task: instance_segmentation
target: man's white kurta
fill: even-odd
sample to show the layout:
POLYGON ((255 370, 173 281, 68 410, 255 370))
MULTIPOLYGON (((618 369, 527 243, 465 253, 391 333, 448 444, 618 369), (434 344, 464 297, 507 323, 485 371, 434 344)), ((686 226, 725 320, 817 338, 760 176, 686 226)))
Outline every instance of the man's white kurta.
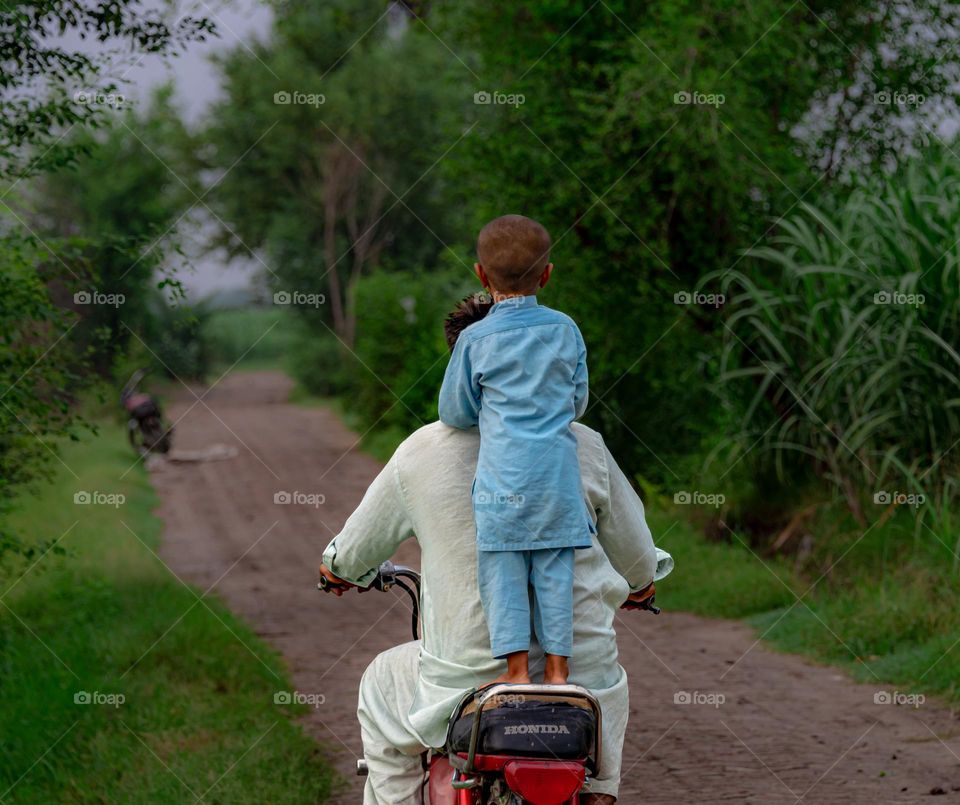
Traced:
MULTIPOLYGON (((463 692, 494 678, 505 670, 505 662, 493 660, 477 583, 476 541, 471 494, 479 447, 478 431, 453 429, 438 422, 423 427, 403 442, 373 483, 339 535, 327 547, 322 561, 339 577, 365 587, 381 562, 391 557, 402 541, 414 535, 421 548, 422 596, 422 641, 412 706, 402 716, 424 747, 442 747, 448 718, 463 692)), ((642 503, 594 430, 575 423, 583 490, 597 528, 593 546, 576 552, 574 600, 574 638, 569 681, 593 690, 605 705, 625 712, 605 712, 605 761, 597 780, 609 783, 590 790, 616 792, 627 706, 625 672, 620 668, 613 622, 618 609, 630 592, 644 588, 653 580, 658 556, 645 521, 642 503)), ((541 654, 535 646, 530 653, 535 670, 541 654)))

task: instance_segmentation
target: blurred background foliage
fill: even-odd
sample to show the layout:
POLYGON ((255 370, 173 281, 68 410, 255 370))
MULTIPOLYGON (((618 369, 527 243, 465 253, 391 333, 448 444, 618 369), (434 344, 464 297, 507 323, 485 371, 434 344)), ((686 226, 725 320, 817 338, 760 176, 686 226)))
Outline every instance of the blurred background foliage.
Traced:
POLYGON ((285 4, 272 34, 251 54, 238 49, 222 62, 228 93, 211 118, 212 163, 230 172, 214 193, 227 244, 258 251, 272 289, 325 292, 328 305, 292 309, 304 323, 290 367, 310 392, 349 399, 352 422, 361 432, 391 430, 399 436, 432 419, 445 352, 438 328, 443 312, 472 287, 473 238, 484 221, 510 210, 536 217, 553 232, 556 272, 542 299, 576 317, 588 343, 593 398, 585 421, 602 431, 617 458, 643 485, 666 496, 695 488, 723 494, 729 501, 702 525, 715 537, 742 530, 755 545, 796 551, 809 517, 837 502, 861 525, 894 515, 896 508, 872 503, 878 493, 917 493, 931 525, 950 508, 956 357, 952 349, 954 156, 938 143, 937 127, 955 108, 956 64, 948 57, 956 10, 934 3, 913 3, 912 10, 841 2, 706 7, 684 3, 525 4, 433 3, 428 7, 342 0, 324 5, 285 4), (925 292, 924 306, 876 303, 876 293, 925 292), (275 94, 324 93, 323 104, 276 103, 275 94), (482 94, 500 92, 507 103, 484 103, 482 94), (725 304, 677 304, 692 296, 725 304), (237 163, 258 133, 264 141, 237 163))
MULTIPOLYGON (((168 90, 141 107, 78 117, 56 160, 40 159, 45 133, 23 136, 23 116, 7 115, 7 141, 20 143, 6 165, 4 282, 17 287, 2 299, 5 440, 2 461, 27 466, 18 456, 50 453, 28 435, 67 432, 83 387, 110 381, 144 362, 185 381, 241 366, 284 366, 313 395, 346 401, 351 425, 390 444, 433 417, 446 354, 441 329, 444 314, 476 285, 472 272, 475 233, 491 217, 515 211, 541 220, 553 234, 556 273, 541 299, 576 318, 588 344, 592 400, 586 417, 649 498, 663 503, 691 489, 726 496, 722 506, 689 514, 711 536, 826 563, 848 527, 903 519, 916 540, 931 529, 953 545, 951 514, 957 466, 957 160, 944 124, 957 119, 956 7, 924 0, 903 4, 848 2, 695 4, 684 2, 391 3, 381 0, 275 3, 273 29, 219 57, 224 91, 200 127, 185 124, 168 90), (215 224, 207 246, 256 260, 262 281, 239 306, 185 299, 176 268, 184 266, 179 224, 198 206, 208 209, 215 224), (82 291, 124 295, 121 306, 74 304, 82 291)), ((163 37, 163 48, 210 30, 196 19, 163 37)))

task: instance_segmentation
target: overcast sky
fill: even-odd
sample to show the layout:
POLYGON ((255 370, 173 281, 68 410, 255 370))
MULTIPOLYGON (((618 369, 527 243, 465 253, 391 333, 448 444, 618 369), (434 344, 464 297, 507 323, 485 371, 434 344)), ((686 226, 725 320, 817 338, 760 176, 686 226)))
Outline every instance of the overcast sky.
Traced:
MULTIPOLYGON (((166 63, 160 57, 148 55, 132 63, 120 63, 112 72, 119 77, 130 98, 141 103, 146 102, 152 90, 163 83, 172 81, 176 89, 177 103, 189 125, 199 124, 209 106, 221 95, 218 73, 210 61, 211 55, 238 47, 249 47, 254 40, 268 38, 272 16, 270 8, 257 0, 236 0, 206 3, 201 1, 191 13, 208 17, 215 22, 220 37, 200 43, 191 43, 186 52, 166 63)), ((184 271, 180 277, 189 291, 190 301, 196 301, 216 290, 248 287, 252 277, 264 268, 255 259, 227 261, 222 255, 193 256, 194 271, 184 271)), ((188 253, 192 252, 191 244, 202 240, 201 227, 212 226, 209 216, 191 215, 182 233, 188 253)), ((181 4, 178 9, 182 12, 187 8, 181 4)))

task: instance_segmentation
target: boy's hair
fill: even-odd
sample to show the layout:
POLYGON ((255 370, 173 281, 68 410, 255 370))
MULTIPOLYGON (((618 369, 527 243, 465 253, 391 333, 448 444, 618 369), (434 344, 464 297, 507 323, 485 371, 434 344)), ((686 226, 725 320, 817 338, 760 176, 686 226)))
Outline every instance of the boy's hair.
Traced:
POLYGON ((490 310, 493 304, 493 299, 487 294, 481 293, 465 297, 446 318, 444 324, 444 330, 448 348, 452 351, 461 333, 470 325, 484 318, 490 310))
POLYGON ((485 271, 491 283, 497 291, 514 293, 529 292, 536 289, 543 270, 549 261, 551 243, 549 233, 540 223, 524 216, 511 214, 500 217, 488 222, 479 233, 477 245, 478 261, 485 271))

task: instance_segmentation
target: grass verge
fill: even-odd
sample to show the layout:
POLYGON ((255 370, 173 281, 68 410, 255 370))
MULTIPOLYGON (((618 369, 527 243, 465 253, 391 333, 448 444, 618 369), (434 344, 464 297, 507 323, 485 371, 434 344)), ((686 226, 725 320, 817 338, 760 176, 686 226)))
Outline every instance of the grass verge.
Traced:
POLYGON ((667 609, 679 609, 715 617, 746 618, 768 644, 780 650, 806 655, 820 662, 844 667, 856 678, 881 689, 940 696, 952 703, 960 703, 960 586, 951 539, 933 534, 918 535, 910 513, 868 530, 855 528, 838 510, 825 511, 813 530, 822 545, 801 570, 788 561, 758 554, 735 539, 721 543, 707 541, 679 509, 655 506, 648 518, 658 544, 675 555, 677 571, 659 586, 658 599, 667 609))
POLYGON ((36 542, 57 539, 56 550, 0 573, 0 713, 5 738, 0 745, 0 799, 4 802, 177 802, 182 801, 302 803, 325 801, 335 778, 317 746, 291 718, 299 708, 275 704, 276 693, 292 690, 279 658, 213 596, 204 597, 175 578, 156 557, 161 522, 150 512, 158 502, 141 467, 130 469, 133 459, 119 427, 105 423, 96 439, 64 447, 62 472, 32 495, 24 495, 3 525, 36 542), (78 493, 122 496, 83 504, 74 502, 78 493))

